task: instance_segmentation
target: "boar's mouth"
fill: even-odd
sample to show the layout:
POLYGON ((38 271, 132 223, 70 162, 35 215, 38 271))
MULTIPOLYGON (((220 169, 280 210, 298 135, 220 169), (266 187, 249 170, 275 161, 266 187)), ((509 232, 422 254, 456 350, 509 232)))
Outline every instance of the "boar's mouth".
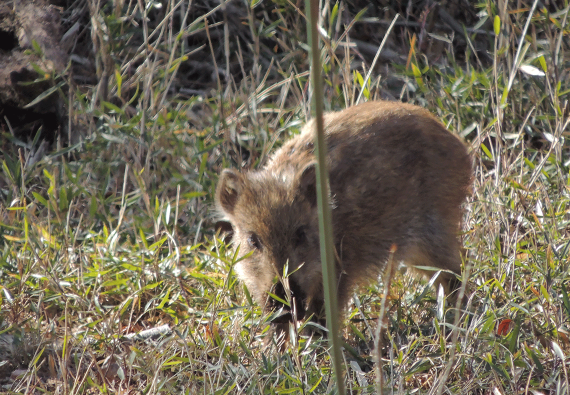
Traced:
MULTIPOLYGON (((305 294, 297 284, 293 281, 289 280, 289 285, 291 293, 291 308, 274 299, 269 296, 268 307, 268 311, 275 311, 282 308, 282 312, 271 321, 272 324, 280 324, 294 321, 293 320, 293 310, 296 314, 296 319, 299 320, 304 318, 306 312, 305 305, 305 294)), ((286 292, 282 283, 280 282, 274 285, 271 292, 283 300, 287 300, 286 292)))

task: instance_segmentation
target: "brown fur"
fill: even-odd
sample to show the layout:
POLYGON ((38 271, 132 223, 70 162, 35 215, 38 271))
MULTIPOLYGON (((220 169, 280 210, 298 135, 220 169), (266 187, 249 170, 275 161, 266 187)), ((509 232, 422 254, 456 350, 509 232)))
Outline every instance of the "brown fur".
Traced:
MULTIPOLYGON (((393 261, 402 261, 409 266, 428 266, 461 274, 460 246, 457 237, 462 215, 461 206, 469 192, 472 178, 472 161, 463 143, 426 110, 409 104, 381 101, 370 102, 325 115, 324 124, 327 147, 335 249, 338 259, 337 264, 339 305, 345 307, 356 286, 376 280, 384 268, 392 245, 398 246, 393 261)), ((285 299, 284 287, 274 279, 282 277, 284 265, 288 262, 289 285, 296 302, 297 319, 307 313, 320 313, 323 303, 322 281, 315 186, 315 160, 313 142, 314 127, 312 121, 305 126, 300 134, 289 141, 273 155, 268 164, 262 170, 243 173, 228 169, 222 171, 216 195, 217 206, 234 227, 234 244, 240 248, 240 255, 252 254, 237 264, 236 271, 257 301, 268 309, 278 307, 267 295, 268 290, 285 299)), ((454 275, 442 272, 437 281, 449 292, 453 287, 454 275)), ((285 321, 294 318, 287 314, 285 321)))

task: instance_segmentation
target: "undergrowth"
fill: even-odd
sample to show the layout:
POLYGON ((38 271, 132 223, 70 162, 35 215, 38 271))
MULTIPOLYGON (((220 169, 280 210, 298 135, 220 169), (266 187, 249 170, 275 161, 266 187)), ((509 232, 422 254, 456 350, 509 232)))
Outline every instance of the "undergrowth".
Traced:
MULTIPOLYGON (((283 141, 295 134, 310 116, 310 94, 304 13, 292 2, 184 2, 99 3, 93 0, 81 11, 90 17, 91 43, 98 84, 83 86, 70 77, 64 92, 71 128, 43 159, 34 156, 40 141, 21 141, 4 130, 14 149, 2 153, 0 208, 0 338, 0 384, 10 393, 251 393, 335 393, 327 339, 297 335, 285 353, 278 352, 263 315, 231 268, 241 257, 216 232, 213 196, 219 172, 226 167, 257 169, 283 141)), ((570 79, 568 3, 547 9, 538 1, 498 2, 487 0, 476 3, 477 22, 463 33, 431 30, 403 15, 390 33, 380 16, 395 16, 395 9, 364 4, 323 2, 321 19, 326 110, 339 110, 360 101, 388 98, 419 104, 436 114, 452 132, 464 138, 475 160, 474 194, 466 204, 462 240, 467 253, 465 268, 469 297, 466 309, 458 312, 425 282, 399 273, 387 291, 381 282, 361 290, 347 309, 343 326, 345 379, 348 393, 377 393, 373 348, 378 319, 388 328, 381 333, 384 393, 569 394, 570 241, 569 116, 570 79), (365 32, 375 29, 390 35, 386 48, 392 61, 381 58, 377 64, 362 54, 367 45, 350 38, 369 35, 369 44, 378 47, 383 36, 365 32), (387 295, 387 313, 379 317, 382 296, 387 295)))

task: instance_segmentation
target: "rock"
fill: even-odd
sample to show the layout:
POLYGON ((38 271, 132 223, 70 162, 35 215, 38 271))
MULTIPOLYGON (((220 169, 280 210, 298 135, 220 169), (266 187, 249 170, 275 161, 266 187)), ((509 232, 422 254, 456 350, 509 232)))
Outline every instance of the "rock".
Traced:
POLYGON ((41 100, 30 106, 31 103, 55 85, 54 78, 63 73, 68 62, 68 54, 59 46, 62 37, 59 11, 44 0, 20 0, 0 5, 0 129, 9 130, 19 137, 33 137, 41 125, 44 137, 52 139, 59 125, 59 120, 63 112, 63 104, 56 91, 47 99, 41 100), (30 128, 30 124, 35 122, 35 126, 30 128), (42 74, 36 70, 41 70, 42 74))

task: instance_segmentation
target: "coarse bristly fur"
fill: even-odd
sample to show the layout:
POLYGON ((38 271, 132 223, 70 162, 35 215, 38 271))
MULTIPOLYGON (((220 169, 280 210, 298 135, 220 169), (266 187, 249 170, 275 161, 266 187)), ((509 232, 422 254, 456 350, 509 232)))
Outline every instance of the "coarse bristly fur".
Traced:
MULTIPOLYGON (((462 214, 461 206, 470 192, 472 180, 472 161, 463 142, 447 130, 431 113, 417 106, 397 102, 377 101, 354 106, 343 111, 324 114, 324 128, 328 154, 329 182, 332 211, 339 305, 345 307, 356 286, 376 280, 385 267, 392 245, 397 246, 393 261, 401 261, 410 267, 426 266, 449 271, 440 273, 436 285, 441 284, 447 292, 453 291, 457 284, 455 273, 460 275, 462 262, 458 235, 462 214)), ((288 262, 288 287, 295 302, 295 318, 321 313, 324 304, 319 243, 314 147, 313 143, 314 125, 311 120, 301 132, 276 151, 265 167, 258 171, 240 172, 226 168, 221 174, 216 194, 217 207, 233 226, 233 244, 240 247, 240 255, 251 254, 236 265, 236 271, 258 303, 270 311, 281 306, 268 295, 268 291, 284 299, 283 274, 284 265, 288 262)), ((282 329, 293 317, 289 311, 277 324, 282 329)))

